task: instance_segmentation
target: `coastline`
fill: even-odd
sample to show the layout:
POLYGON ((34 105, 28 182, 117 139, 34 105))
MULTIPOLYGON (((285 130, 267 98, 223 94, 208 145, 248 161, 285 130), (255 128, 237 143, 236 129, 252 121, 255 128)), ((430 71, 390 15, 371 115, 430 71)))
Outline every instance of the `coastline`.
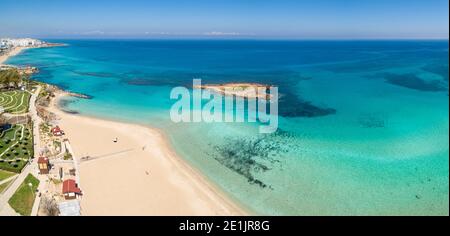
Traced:
POLYGON ((38 46, 20 47, 13 47, 12 50, 2 55, 0 55, 0 66, 5 65, 6 65, 5 62, 11 57, 13 57, 19 54, 24 50, 35 48, 41 48, 56 47, 60 47, 67 46, 66 44, 52 43, 46 43, 46 44, 38 46))
POLYGON ((21 53, 24 50, 29 48, 27 47, 15 47, 10 51, 5 54, 1 55, 0 56, 0 65, 5 65, 4 63, 11 57, 15 56, 21 53))
POLYGON ((62 110, 58 106, 59 101, 62 97, 71 95, 64 92, 59 92, 52 102, 49 111, 55 113, 59 119, 58 124, 65 130, 79 162, 81 157, 87 155, 99 158, 80 163, 80 185, 84 193, 81 201, 82 215, 245 215, 249 215, 249 211, 245 210, 234 201, 178 156, 171 147, 163 133, 151 127, 106 120, 68 113, 62 110), (113 138, 118 138, 119 142, 113 143, 113 138))
MULTIPOLYGON (((169 140, 165 140, 171 144, 179 144, 176 142, 172 142, 171 139, 167 139, 169 140)), ((377 119, 379 118, 383 118, 382 116, 380 117, 376 114, 375 115, 375 121, 379 120, 377 119)), ((80 117, 89 117, 89 115, 83 114, 81 114, 80 117)), ((108 166, 108 163, 106 163, 102 162, 101 166, 108 166)), ((84 153, 75 153, 80 155, 78 156, 82 156, 86 154, 84 153)), ((292 189, 292 194, 297 193, 299 193, 294 191, 296 189, 292 189)), ((262 206, 268 208, 266 207, 271 206, 267 204, 262 205, 262 206)), ((324 208, 323 208, 326 215, 328 209, 324 208)), ((186 159, 183 158, 188 165, 190 163, 186 159)), ((100 116, 101 118, 99 119, 103 119, 108 120, 108 118, 104 118, 101 116, 100 116)), ((195 169, 196 166, 195 165, 191 165, 191 167, 195 169)), ((224 189, 218 188, 221 189, 223 193, 224 192, 227 193, 224 189)), ((356 198, 356 199, 355 204, 359 202, 356 201, 361 199, 356 198)), ((27 55, 23 55, 24 57, 29 58, 29 56, 27 55)), ((217 183, 213 181, 211 181, 211 182, 214 187, 214 183, 217 183)), ((252 195, 250 199, 251 199, 256 195, 250 194, 252 195)), ((422 201, 420 202, 426 202, 424 201, 423 201, 423 196, 419 196, 422 198, 422 201)), ((119 123, 122 122, 119 118, 118 121, 119 123)), ((308 206, 304 209, 309 210, 308 206)), ((425 212, 431 212, 432 208, 430 211, 422 211, 425 212)), ((314 183, 314 181, 309 181, 310 183, 314 183)), ((61 107, 64 111, 64 106, 62 106, 61 107)), ((382 130, 380 129, 371 129, 374 130, 382 130)), ((180 155, 181 157, 185 157, 184 155, 180 155)), ((204 170, 202 169, 196 168, 198 169, 196 170, 204 170)), ((202 171, 198 171, 199 173, 203 173, 202 171)), ((328 171, 330 173, 333 173, 333 171, 328 171)), ((119 172, 117 176, 121 176, 119 172)), ((447 201, 448 199, 448 191, 447 193, 447 201)), ((384 199, 383 195, 380 199, 384 199)), ((150 127, 154 125, 150 124, 149 124, 150 127)), ((447 165, 445 166, 448 166, 448 158, 447 161, 447 165)), ((448 145, 447 147, 447 154, 448 152, 448 145)), ((415 192, 414 194, 410 196, 412 196, 414 197, 415 192)), ((366 128, 364 127, 362 128, 366 130, 366 128)), ((383 193, 385 192, 381 191, 379 192, 383 193)), ((230 199, 234 199, 232 197, 232 195, 230 199)), ((283 199, 283 196, 281 196, 281 199, 283 199)), ((305 203, 307 200, 309 199, 305 199, 305 203)), ((400 208, 399 208, 400 210, 405 210, 400 208)), ((447 117, 447 122, 448 120, 448 115, 447 117)), ((148 127, 144 125, 143 127, 148 127)), ((447 140, 448 138, 448 133, 447 135, 447 140)), ((174 145, 172 145, 176 147, 178 146, 174 145)), ((437 168, 435 168, 439 170, 441 169, 437 168)), ((426 174, 427 174, 425 171, 423 172, 426 174)), ((277 196, 274 196, 274 200, 275 198, 277 196)), ((326 203, 327 203, 327 201, 323 201, 326 203)), ((55 84, 58 84, 56 81, 55 84)), ((126 123, 127 123, 127 121, 123 122, 126 123)), ((184 136, 187 137, 191 137, 189 136, 184 136)), ((412 113, 410 114, 414 114, 416 113, 412 113)), ((365 116, 362 118, 366 118, 365 116)), ((392 136, 388 136, 386 137, 390 137, 392 136)), ((296 164, 295 162, 292 164, 296 164)), ((394 166, 395 168, 398 166, 394 166)), ((447 185, 448 187, 448 183, 447 181, 447 185)), ((317 198, 315 199, 319 199, 321 198, 317 198)), ((364 199, 362 200, 366 200, 368 199, 364 199)), ((369 113, 370 115, 372 114, 370 113, 369 113)), ((358 122, 360 122, 359 119, 358 122)), ((189 148, 189 146, 186 147, 189 148)), ((182 152, 179 153, 182 154, 182 152)), ((324 171, 324 172, 328 172, 326 171, 324 171)), ((369 188, 368 188, 369 190, 371 189, 369 188)), ((251 201, 248 202, 251 203, 251 201)), ((405 213, 403 211, 401 212, 405 213)), ((24 53, 27 54, 29 53, 24 53)), ((80 78, 82 77, 81 75, 80 78)), ((148 103, 151 104, 153 103, 148 103)), ((384 119, 379 119, 382 120, 384 119)), ((444 127, 445 129, 445 124, 444 127)), ((191 133, 194 134, 196 133, 191 133)), ((448 174, 448 169, 447 172, 448 174)), ((396 173, 398 172, 393 172, 396 173)), ((433 176, 435 175, 430 175, 433 176)), ((445 186, 445 181, 444 184, 445 186)), ((291 185, 286 185, 289 186, 291 185)), ((335 185, 338 186, 340 185, 335 185)), ((413 191, 415 190, 414 188, 413 191)), ((246 200, 248 199, 243 199, 246 200)), ((448 200, 447 203, 448 205, 448 200)), ((320 206, 322 205, 317 205, 320 206)), ((394 209, 393 206, 392 208, 394 209)), ((263 212, 265 211, 260 211, 263 212)), ((81 91, 83 91, 82 89, 81 91)), ((401 104, 400 102, 399 104, 401 104)), ((107 115, 106 117, 108 117, 107 115)), ((113 118, 112 120, 114 120, 113 118)), ((363 121, 365 121, 364 119, 363 121)), ((446 123, 448 124, 448 122, 446 123)), ((313 124, 315 124, 314 122, 313 124)), ((447 126, 448 129, 448 125, 447 126)), ((313 128, 315 128, 314 126, 313 128)), ((319 131, 321 131, 320 129, 319 131)), ((164 134, 163 132, 162 134, 164 134)), ((332 132, 331 134, 333 134, 332 132)), ((167 134, 166 136, 168 136, 167 134)), ((383 144, 382 142, 381 144, 383 144)), ((181 150, 183 150, 182 148, 181 150)), ((363 150, 365 150, 364 148, 363 150)), ((332 168, 331 170, 333 170, 332 168)), ((112 184, 111 186, 113 186, 112 184)), ((301 200, 303 200, 302 198, 301 200)), ((237 203, 239 203, 238 201, 237 203)), ((399 203, 398 205, 400 205, 399 203)), ((363 206, 365 206, 364 204, 363 206)), ((257 207, 256 209, 258 209, 257 207)), ((369 117, 370 119, 370 116, 369 117)), ((444 137, 445 139, 445 136, 444 137)), ((122 142, 122 139, 121 140, 122 142)), ((178 149, 177 150, 178 152, 178 149)), ((445 161, 444 162, 445 164, 445 161)), ((99 165, 100 167, 100 164, 99 165)), ((274 192, 275 194, 275 191, 274 192)), ((301 194, 300 195, 301 197, 301 194)), ((125 205, 126 207, 126 204, 125 205)), ((445 204, 444 205, 445 207, 445 204)))

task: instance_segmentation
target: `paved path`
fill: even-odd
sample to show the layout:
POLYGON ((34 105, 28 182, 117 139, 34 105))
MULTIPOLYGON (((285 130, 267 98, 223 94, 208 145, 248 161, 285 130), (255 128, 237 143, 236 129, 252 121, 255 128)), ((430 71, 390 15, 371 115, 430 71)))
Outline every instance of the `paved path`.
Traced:
POLYGON ((79 166, 78 161, 69 142, 70 141, 66 141, 68 140, 64 141, 64 146, 65 144, 66 149, 72 156, 72 158, 74 166, 76 173, 76 181, 79 188, 81 189, 80 177, 79 170, 79 166))
POLYGON ((33 122, 33 138, 35 147, 35 151, 38 151, 38 154, 41 154, 41 145, 39 131, 39 127, 42 122, 42 119, 38 116, 36 106, 36 100, 40 92, 41 88, 39 85, 36 90, 33 94, 30 99, 30 103, 29 114, 30 115, 33 122))
POLYGON ((57 154, 55 159, 63 159, 66 153, 66 146, 64 142, 61 144, 61 152, 58 154, 57 154))
MULTIPOLYGON (((42 149, 40 138, 40 132, 39 128, 41 123, 42 123, 42 120, 38 115, 36 107, 36 100, 41 90, 41 86, 37 86, 36 90, 32 95, 30 99, 29 115, 30 115, 33 122, 33 136, 35 155, 41 155, 42 153, 42 149)), ((41 198, 38 193, 36 196, 34 204, 32 210, 31 216, 36 216, 38 212, 38 209, 41 198)), ((43 189, 41 188, 45 185, 46 177, 47 176, 40 175, 37 173, 35 176, 40 180, 39 187, 38 185, 38 190, 43 189)), ((36 171, 37 172, 38 172, 38 168, 37 161, 36 161, 32 163, 32 165, 36 171)))
POLYGON ((0 185, 4 184, 4 183, 8 182, 13 179, 16 178, 17 175, 13 175, 13 176, 7 178, 1 181, 0 180, 0 185))
POLYGON ((19 187, 21 184, 25 179, 28 174, 33 173, 33 165, 27 165, 22 171, 22 173, 18 175, 16 179, 15 180, 5 192, 1 195, 0 196, 0 216, 4 215, 8 215, 11 213, 11 209, 8 203, 8 201, 19 187))

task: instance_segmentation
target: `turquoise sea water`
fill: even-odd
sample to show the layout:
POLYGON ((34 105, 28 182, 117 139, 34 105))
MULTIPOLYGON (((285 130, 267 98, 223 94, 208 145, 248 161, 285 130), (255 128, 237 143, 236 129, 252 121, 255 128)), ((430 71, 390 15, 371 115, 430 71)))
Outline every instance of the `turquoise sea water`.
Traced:
POLYGON ((166 133, 178 153, 234 199, 258 214, 273 215, 449 215, 449 178, 448 41, 233 41, 169 40, 165 41, 111 40, 57 40, 70 46, 28 50, 7 62, 12 64, 37 66, 41 70, 33 79, 58 85, 68 90, 91 95, 93 99, 70 99, 65 105, 68 110, 99 117, 143 124, 158 127, 166 133), (170 121, 169 110, 174 101, 169 99, 170 89, 176 86, 192 84, 192 78, 200 78, 206 83, 235 82, 259 82, 277 85, 282 96, 279 106, 281 116, 278 133, 267 135, 258 134, 257 123, 174 123, 170 121))

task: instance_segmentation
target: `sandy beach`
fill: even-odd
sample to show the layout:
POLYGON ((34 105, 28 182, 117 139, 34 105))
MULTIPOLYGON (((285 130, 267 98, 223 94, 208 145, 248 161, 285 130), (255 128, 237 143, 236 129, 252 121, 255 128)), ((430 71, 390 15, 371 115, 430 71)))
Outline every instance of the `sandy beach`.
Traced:
POLYGON ((57 109, 57 101, 63 94, 58 94, 51 106, 50 111, 55 113, 59 118, 58 123, 65 131, 79 164, 80 176, 80 186, 83 192, 81 200, 82 215, 246 215, 246 212, 236 205, 200 174, 189 166, 172 151, 163 134, 157 130, 142 126, 103 120, 67 113, 57 109), (90 160, 80 160, 84 156, 90 156, 90 160), (118 142, 114 142, 117 137, 118 142))
POLYGON ((0 56, 0 65, 3 65, 6 60, 10 57, 17 55, 23 50, 27 48, 24 47, 15 47, 10 51, 5 54, 1 55, 0 56))
POLYGON ((38 46, 20 47, 14 47, 8 52, 6 54, 0 55, 0 65, 4 65, 4 63, 10 57, 16 56, 17 55, 23 51, 23 50, 33 48, 40 48, 55 47, 66 46, 66 44, 52 43, 46 43, 43 45, 38 46))

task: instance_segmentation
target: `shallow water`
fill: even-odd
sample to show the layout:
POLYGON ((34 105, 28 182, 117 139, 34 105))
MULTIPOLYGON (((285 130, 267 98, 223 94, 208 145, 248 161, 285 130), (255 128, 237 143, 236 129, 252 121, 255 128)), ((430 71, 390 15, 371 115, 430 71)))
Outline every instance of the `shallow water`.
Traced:
POLYGON ((236 200, 259 214, 294 215, 449 215, 449 178, 448 58, 448 41, 207 41, 185 40, 152 41, 86 40, 56 40, 71 45, 66 47, 31 49, 7 61, 12 64, 38 66, 41 70, 33 79, 58 85, 68 90, 90 95, 92 99, 72 99, 66 105, 66 109, 84 114, 154 126, 164 130, 178 153, 236 200), (278 133, 266 135, 258 134, 258 123, 172 123, 168 112, 174 101, 169 99, 170 89, 176 86, 190 86, 193 78, 200 78, 206 83, 237 82, 247 81, 277 85, 282 96, 279 106, 281 115, 278 133))

